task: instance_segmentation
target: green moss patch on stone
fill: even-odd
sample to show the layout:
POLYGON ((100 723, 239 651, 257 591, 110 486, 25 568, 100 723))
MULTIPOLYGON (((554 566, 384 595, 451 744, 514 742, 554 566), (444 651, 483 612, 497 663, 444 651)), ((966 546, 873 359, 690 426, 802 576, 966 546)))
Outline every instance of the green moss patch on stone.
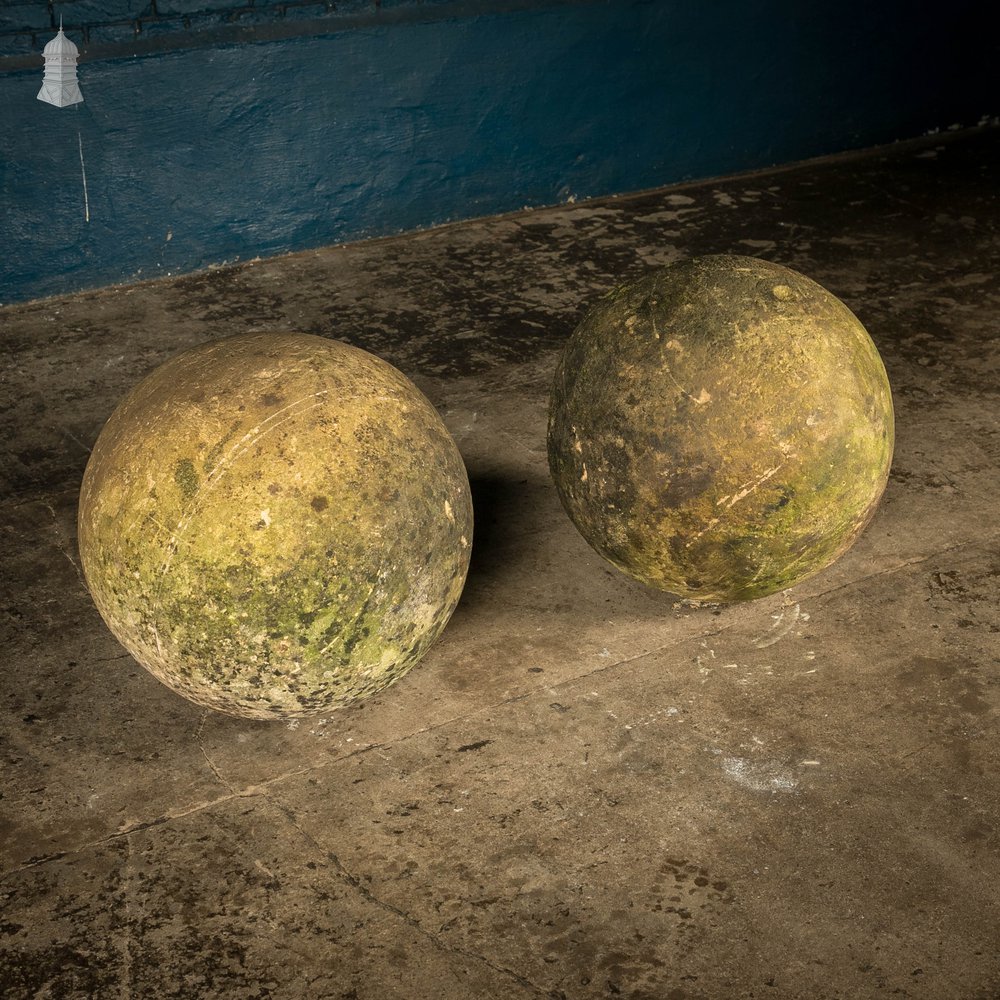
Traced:
POLYGON ((84 477, 79 514, 81 556, 88 584, 101 614, 124 646, 158 678, 197 703, 247 717, 286 717, 325 711, 385 688, 418 660, 444 628, 462 592, 472 541, 472 508, 466 473, 456 446, 430 403, 398 371, 368 353, 321 337, 255 334, 219 341, 180 355, 153 373, 125 399, 101 433, 84 477))
POLYGON ((185 501, 190 501, 198 491, 198 477, 194 467, 194 463, 189 459, 180 459, 176 464, 174 478, 177 485, 185 501))
POLYGON ((884 367, 868 334, 846 306, 816 283, 789 269, 753 258, 716 255, 675 264, 613 291, 586 316, 566 346, 556 376, 551 400, 548 443, 551 470, 566 510, 586 539, 613 564, 645 583, 693 599, 738 601, 783 589, 826 566, 848 548, 872 515, 887 480, 893 445, 892 401, 884 367))

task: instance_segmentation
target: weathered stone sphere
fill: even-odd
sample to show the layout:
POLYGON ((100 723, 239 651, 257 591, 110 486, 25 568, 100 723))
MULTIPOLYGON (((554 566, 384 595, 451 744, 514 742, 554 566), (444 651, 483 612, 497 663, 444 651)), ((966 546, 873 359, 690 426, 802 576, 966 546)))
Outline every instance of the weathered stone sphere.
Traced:
POLYGON ((893 415, 890 390, 882 360, 866 331, 845 305, 815 282, 787 268, 754 258, 719 255, 678 262, 608 294, 584 319, 570 339, 559 364, 551 400, 548 439, 550 469, 566 511, 588 542, 615 566, 646 584, 692 600, 726 602, 759 597, 788 587, 829 565, 853 543, 873 514, 887 480, 893 448, 893 415))
POLYGON ((79 544, 86 580, 100 613, 123 646, 158 679, 196 703, 237 716, 264 718, 303 716, 332 709, 383 689, 404 674, 438 637, 458 602, 467 571, 472 537, 472 505, 466 472, 457 447, 431 404, 398 370, 367 352, 322 337, 294 334, 253 334, 216 341, 180 354, 154 371, 123 400, 99 436, 84 476, 79 509, 79 544))

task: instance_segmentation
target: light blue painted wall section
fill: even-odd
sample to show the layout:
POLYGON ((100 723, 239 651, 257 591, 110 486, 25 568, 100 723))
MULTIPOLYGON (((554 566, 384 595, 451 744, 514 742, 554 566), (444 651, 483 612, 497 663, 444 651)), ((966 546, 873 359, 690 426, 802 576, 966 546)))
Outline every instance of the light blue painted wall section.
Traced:
MULTIPOLYGON (((239 19, 213 3, 157 0, 155 8, 120 2, 124 15, 115 22, 107 2, 90 7, 91 21, 78 23, 84 105, 60 110, 39 102, 41 55, 26 69, 15 48, 0 62, 0 301, 8 302, 416 228, 441 222, 743 170, 916 135, 1000 112, 996 79, 997 43, 975 25, 976 4, 953 3, 934 20, 914 16, 912 3, 851 0, 692 3, 649 0, 532 3, 428 3, 300 7, 301 20, 279 5, 245 5, 239 19), (84 167, 91 220, 84 218, 84 167), (132 19, 150 15, 138 35, 132 19)), ((27 34, 0 21, 7 40, 27 34)), ((49 29, 32 27, 41 48, 49 29)))

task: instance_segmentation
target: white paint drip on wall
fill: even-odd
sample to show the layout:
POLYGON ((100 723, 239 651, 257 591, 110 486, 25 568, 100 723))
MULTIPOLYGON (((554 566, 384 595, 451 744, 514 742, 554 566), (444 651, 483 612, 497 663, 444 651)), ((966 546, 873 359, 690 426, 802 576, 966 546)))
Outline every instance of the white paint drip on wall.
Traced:
POLYGON ((85 221, 89 223, 90 219, 89 208, 89 202, 85 166, 82 142, 82 135, 78 129, 78 137, 79 153, 81 166, 85 213, 85 221))

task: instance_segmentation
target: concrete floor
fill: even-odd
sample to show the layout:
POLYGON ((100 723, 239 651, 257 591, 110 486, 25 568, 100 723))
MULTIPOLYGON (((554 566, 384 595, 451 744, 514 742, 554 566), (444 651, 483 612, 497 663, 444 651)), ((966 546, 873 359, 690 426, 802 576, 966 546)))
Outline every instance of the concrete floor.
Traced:
POLYGON ((11 998, 607 998, 674 1000, 897 997, 978 1000, 1000 997, 1000 564, 997 316, 1000 312, 1000 129, 961 133, 765 174, 526 214, 0 310, 4 356, 0 410, 3 651, 0 663, 0 995, 11 998), (205 712, 169 692, 122 652, 98 616, 81 581, 74 541, 77 489, 90 447, 121 396, 145 373, 178 350, 225 334, 283 328, 347 339, 394 362, 433 399, 459 443, 473 482, 477 516, 474 560, 463 599, 442 640, 406 679, 370 701, 307 723, 252 723, 205 712), (881 510, 858 544, 830 569, 783 594, 741 606, 688 608, 607 568, 566 519, 548 478, 544 447, 547 393, 558 349, 589 302, 618 281, 684 255, 720 251, 758 254, 800 269, 843 298, 867 326, 884 357, 895 393, 898 450, 881 510))

